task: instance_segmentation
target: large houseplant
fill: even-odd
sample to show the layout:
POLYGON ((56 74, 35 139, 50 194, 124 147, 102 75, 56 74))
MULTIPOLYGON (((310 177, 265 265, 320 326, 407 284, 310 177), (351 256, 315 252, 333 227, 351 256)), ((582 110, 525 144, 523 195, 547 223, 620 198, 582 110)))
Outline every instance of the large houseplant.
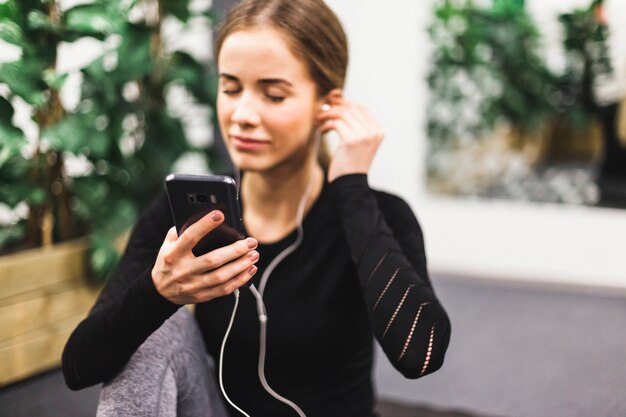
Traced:
POLYGON ((431 96, 428 108, 428 126, 429 150, 427 167, 429 179, 455 193, 462 192, 447 172, 446 154, 457 149, 477 144, 489 137, 498 126, 507 125, 512 131, 509 136, 514 139, 513 146, 522 147, 524 139, 530 137, 541 129, 545 120, 554 111, 550 92, 555 80, 541 56, 540 34, 533 20, 525 10, 523 0, 494 0, 488 5, 468 1, 441 0, 435 3, 434 19, 429 31, 434 47, 431 69, 428 78, 431 96))
POLYGON ((430 189, 457 194, 488 194, 493 184, 502 185, 501 178, 530 178, 554 159, 575 160, 589 164, 598 159, 600 148, 604 148, 604 156, 600 162, 600 187, 604 196, 607 177, 621 184, 622 194, 626 197, 626 150, 619 147, 614 125, 616 103, 623 91, 612 92, 614 102, 599 100, 597 92, 607 90, 607 82, 613 74, 607 48, 608 30, 603 18, 602 0, 589 0, 591 5, 559 16, 564 34, 565 69, 558 72, 549 69, 541 46, 541 34, 524 6, 524 0, 494 0, 487 2, 440 0, 435 4, 435 19, 429 31, 435 47, 429 79, 431 102, 428 108, 428 133, 429 137, 428 176, 430 189), (604 125, 604 147, 600 139, 599 119, 604 125))
POLYGON ((0 2, 0 109, 0 329, 0 386, 58 365, 65 340, 93 302, 97 289, 87 284, 86 276, 104 280, 116 263, 117 255, 114 245, 116 237, 131 227, 137 212, 155 195, 178 156, 193 151, 206 170, 209 153, 204 145, 210 137, 211 112, 214 92, 209 54, 183 50, 190 45, 203 45, 210 52, 210 11, 189 0, 80 0, 5 0, 0 2), (187 32, 200 26, 204 33, 190 42, 187 32))
MULTIPOLYGON (((67 8, 68 1, 50 0, 7 0, 0 4, 0 39, 18 49, 17 59, 0 64, 0 127, 0 203, 13 212, 12 221, 3 223, 0 235, 0 250, 9 250, 53 243, 88 235, 92 241, 91 264, 96 277, 104 278, 115 264, 116 256, 112 239, 132 224, 138 210, 152 197, 177 158, 193 148, 186 139, 186 109, 180 108, 180 101, 203 106, 206 124, 210 123, 214 77, 206 60, 185 51, 175 37, 163 33, 174 27, 180 37, 191 26, 210 26, 211 12, 203 8, 190 10, 190 0, 92 0, 67 8), (99 49, 92 60, 69 70, 62 62, 62 51, 82 42, 84 46, 78 53, 94 53, 88 49, 99 49), (65 83, 79 80, 74 88, 81 93, 72 100, 62 100, 65 83), (20 123, 14 112, 30 112, 30 120, 20 123)), ((206 46, 210 43, 207 30, 206 46)))

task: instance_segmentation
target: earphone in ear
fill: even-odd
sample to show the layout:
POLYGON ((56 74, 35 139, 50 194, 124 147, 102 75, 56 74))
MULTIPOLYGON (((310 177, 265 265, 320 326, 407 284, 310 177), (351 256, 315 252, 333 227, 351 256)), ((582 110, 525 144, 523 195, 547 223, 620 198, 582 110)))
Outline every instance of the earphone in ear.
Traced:
POLYGON ((323 103, 325 104, 322 104, 321 109, 323 111, 329 111, 331 109, 331 105, 327 103, 323 103))

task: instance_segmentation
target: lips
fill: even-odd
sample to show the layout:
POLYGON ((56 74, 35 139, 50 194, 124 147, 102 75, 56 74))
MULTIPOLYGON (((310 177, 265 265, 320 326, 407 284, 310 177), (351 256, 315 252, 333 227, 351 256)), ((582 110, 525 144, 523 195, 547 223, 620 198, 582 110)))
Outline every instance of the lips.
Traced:
POLYGON ((231 142, 234 147, 239 150, 248 151, 253 151, 260 150, 268 146, 270 142, 266 140, 245 137, 233 135, 230 135, 231 142))

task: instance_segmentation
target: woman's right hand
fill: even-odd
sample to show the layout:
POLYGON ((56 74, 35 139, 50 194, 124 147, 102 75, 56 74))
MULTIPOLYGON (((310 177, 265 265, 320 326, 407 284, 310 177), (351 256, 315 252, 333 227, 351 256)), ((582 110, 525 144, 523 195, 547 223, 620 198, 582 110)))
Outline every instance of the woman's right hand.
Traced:
POLYGON ((213 211, 203 217, 184 231, 179 238, 174 227, 170 229, 162 245, 151 273, 153 281, 159 293, 173 303, 181 305, 199 303, 230 294, 243 285, 256 273, 257 268, 254 264, 258 261, 259 255, 255 249, 259 243, 253 238, 247 238, 197 257, 192 253, 192 249, 206 234, 211 232, 221 224, 224 218, 223 214, 219 211, 213 211))

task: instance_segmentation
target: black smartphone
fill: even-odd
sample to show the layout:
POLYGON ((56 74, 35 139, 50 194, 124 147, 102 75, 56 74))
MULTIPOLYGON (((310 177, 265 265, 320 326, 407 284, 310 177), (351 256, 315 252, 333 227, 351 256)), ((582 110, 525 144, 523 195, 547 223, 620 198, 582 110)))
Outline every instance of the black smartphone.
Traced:
POLYGON ((223 223, 202 238, 192 250, 195 256, 199 256, 218 248, 229 245, 245 237, 245 233, 241 216, 241 212, 237 196, 236 184, 233 178, 226 176, 202 175, 189 175, 171 174, 166 177, 165 182, 168 198, 176 229, 179 236, 191 225, 207 214, 216 209, 221 211, 225 217, 223 223))

